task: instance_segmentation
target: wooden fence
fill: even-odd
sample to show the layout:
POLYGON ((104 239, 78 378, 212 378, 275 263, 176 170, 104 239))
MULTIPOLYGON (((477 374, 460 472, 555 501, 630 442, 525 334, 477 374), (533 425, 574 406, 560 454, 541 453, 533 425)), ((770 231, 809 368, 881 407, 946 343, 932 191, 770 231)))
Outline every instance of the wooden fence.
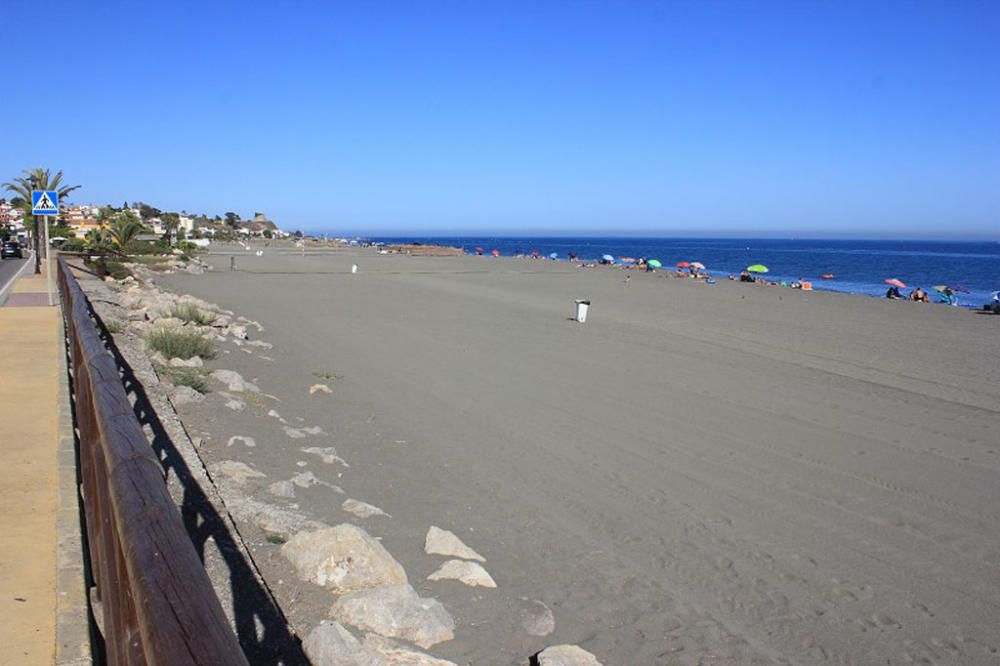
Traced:
POLYGON ((108 664, 181 666, 185 664, 244 665, 248 663, 226 618, 206 572, 184 528, 179 512, 166 487, 163 470, 149 445, 125 393, 117 367, 99 335, 85 295, 63 259, 59 260, 58 279, 69 347, 76 421, 79 431, 82 490, 92 574, 96 586, 95 613, 100 613, 108 664))

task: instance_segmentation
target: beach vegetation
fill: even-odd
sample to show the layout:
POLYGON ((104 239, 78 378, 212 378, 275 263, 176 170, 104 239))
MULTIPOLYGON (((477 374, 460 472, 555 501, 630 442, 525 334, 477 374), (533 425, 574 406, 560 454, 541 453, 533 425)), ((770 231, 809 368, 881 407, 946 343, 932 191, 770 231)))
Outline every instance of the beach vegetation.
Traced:
POLYGON ((22 169, 22 175, 2 184, 3 188, 14 194, 14 198, 19 199, 25 213, 23 219, 25 227, 32 237, 35 256, 35 274, 40 273, 40 234, 36 233, 36 219, 32 213, 31 196, 32 190, 55 190, 58 194, 60 201, 67 198, 73 192, 81 187, 80 185, 69 185, 63 184, 63 171, 58 171, 54 174, 47 168, 36 167, 32 169, 22 169))
POLYGON ((122 322, 115 320, 109 319, 104 321, 104 327, 109 333, 113 334, 117 334, 121 333, 125 330, 125 326, 122 322))
POLYGON ((186 303, 175 306, 170 316, 180 319, 186 323, 193 323, 202 326, 210 326, 215 322, 216 316, 214 313, 204 312, 194 305, 190 303, 186 303))
POLYGON ((159 373, 176 386, 186 386, 193 389, 199 393, 204 394, 208 392, 208 386, 203 372, 195 368, 176 368, 167 366, 159 367, 159 373))
POLYGON ((269 535, 265 538, 267 542, 272 544, 279 545, 286 543, 286 541, 283 537, 276 535, 269 535))
POLYGON ((120 250, 124 250, 137 239, 144 229, 142 224, 135 214, 128 210, 123 210, 111 214, 108 219, 107 231, 113 244, 120 250))
POLYGON ((161 353, 167 358, 174 358, 189 359, 195 356, 203 358, 211 358, 214 354, 214 347, 211 341, 202 335, 192 332, 159 328, 150 332, 147 338, 147 342, 150 348, 161 353))

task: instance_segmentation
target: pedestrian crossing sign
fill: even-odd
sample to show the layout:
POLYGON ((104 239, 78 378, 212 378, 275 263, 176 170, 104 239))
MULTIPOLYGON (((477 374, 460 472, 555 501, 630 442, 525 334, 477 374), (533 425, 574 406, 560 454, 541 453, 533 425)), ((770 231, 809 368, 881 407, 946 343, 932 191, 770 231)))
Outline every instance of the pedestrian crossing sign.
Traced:
POLYGON ((58 191, 32 191, 32 213, 35 215, 59 215, 58 196, 58 191))

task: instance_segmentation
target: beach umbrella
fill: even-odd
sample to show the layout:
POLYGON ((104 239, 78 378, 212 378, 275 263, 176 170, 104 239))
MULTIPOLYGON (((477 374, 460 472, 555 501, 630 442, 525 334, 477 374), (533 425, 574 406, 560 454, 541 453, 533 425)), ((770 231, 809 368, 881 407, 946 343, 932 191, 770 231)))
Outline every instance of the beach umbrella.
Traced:
POLYGON ((484 248, 482 247, 478 247, 478 246, 474 248, 477 252, 483 252, 484 250, 484 248))
POLYGON ((691 266, 690 262, 685 261, 681 261, 676 264, 677 269, 678 268, 687 268, 691 266))
POLYGON ((690 266, 694 268, 699 270, 703 270, 705 269, 705 265, 700 262, 691 262, 690 266))
POLYGON ((660 261, 656 259, 651 259, 647 261, 647 266, 655 268, 659 268, 663 266, 662 265, 660 261))
POLYGON ((614 257, 612 255, 608 254, 604 254, 603 256, 602 254, 602 259, 609 262, 614 261, 614 257))
POLYGON ((886 279, 884 282, 887 284, 900 288, 907 288, 907 286, 900 280, 896 278, 886 279))
POLYGON ((554 252, 553 252, 548 256, 552 259, 556 259, 558 257, 558 253, 554 252))
POLYGON ((495 249, 491 251, 492 256, 497 257, 501 256, 499 250, 495 249))
POLYGON ((755 264, 748 266, 746 270, 753 273, 768 273, 769 269, 765 265, 759 264, 755 264))

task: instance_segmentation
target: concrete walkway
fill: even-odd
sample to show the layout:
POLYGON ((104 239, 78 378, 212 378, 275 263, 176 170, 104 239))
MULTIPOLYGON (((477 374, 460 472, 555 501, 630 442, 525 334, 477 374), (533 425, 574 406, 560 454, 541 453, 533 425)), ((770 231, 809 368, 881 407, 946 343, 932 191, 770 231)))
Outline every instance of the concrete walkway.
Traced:
POLYGON ((0 664, 53 664, 56 656, 56 599, 57 512, 59 505, 57 450, 59 435, 59 409, 61 360, 65 352, 60 340, 59 307, 48 307, 45 274, 36 277, 29 272, 14 284, 10 298, 0 310, 0 342, 4 350, 0 373, 0 555, 0 664))

